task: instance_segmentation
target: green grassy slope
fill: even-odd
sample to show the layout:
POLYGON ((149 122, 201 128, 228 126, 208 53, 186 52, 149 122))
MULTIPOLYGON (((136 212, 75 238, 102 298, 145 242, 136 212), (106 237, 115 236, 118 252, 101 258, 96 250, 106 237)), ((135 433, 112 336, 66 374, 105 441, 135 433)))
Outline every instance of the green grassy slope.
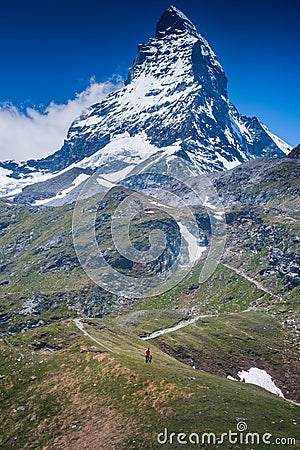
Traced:
MULTIPOLYGON (((254 166, 254 182, 244 182, 238 176, 252 177, 243 167, 225 175, 219 189, 236 205, 227 207, 227 245, 223 258, 213 276, 203 284, 199 285, 201 261, 180 284, 164 294, 131 302, 108 293, 92 283, 78 263, 72 241, 72 205, 56 208, 37 208, 0 201, 0 337, 0 447, 13 450, 34 449, 92 450, 182 448, 179 443, 158 445, 157 434, 167 428, 171 432, 213 432, 218 434, 236 430, 237 423, 242 420, 247 423, 249 431, 261 433, 269 432, 275 437, 297 437, 296 445, 280 444, 279 448, 299 448, 299 407, 275 396, 257 387, 227 380, 227 373, 236 376, 239 370, 257 366, 270 373, 287 398, 299 401, 299 263, 299 180, 293 162, 284 162, 258 180, 254 166), (216 315, 200 319, 192 325, 144 343, 140 336, 170 326, 196 315, 216 315), (84 320, 85 328, 110 350, 85 337, 71 319, 78 316, 91 318, 84 320), (151 345, 154 358, 152 365, 145 365, 143 355, 146 345, 151 345), (195 360, 196 371, 190 365, 191 357, 195 360)), ((154 228, 163 217, 147 218, 138 217, 133 221, 132 238, 137 248, 147 248, 147 235, 140 230, 154 228)), ((105 208, 106 217, 97 224, 97 231, 103 249, 111 245, 109 217, 117 203, 117 198, 105 208)), ((266 444, 253 445, 227 444, 205 444, 206 448, 242 449, 247 447, 262 450, 271 446, 266 444)), ((114 264, 118 257, 113 251, 107 257, 114 264)), ((175 242, 176 229, 171 227, 171 241, 175 242)), ((203 233, 209 238, 207 225, 203 233)), ((200 448, 195 444, 184 448, 200 448)))
MULTIPOLYGON (((296 446, 289 445, 278 448, 297 448, 300 444, 299 428, 300 412, 298 407, 257 387, 227 380, 200 370, 195 370, 161 350, 163 342, 177 350, 179 345, 201 353, 201 361, 208 355, 216 362, 231 350, 237 356, 249 347, 247 336, 251 333, 256 341, 254 348, 263 350, 268 344, 259 330, 265 317, 244 316, 213 318, 165 336, 151 343, 153 361, 151 365, 144 363, 143 353, 147 343, 138 338, 141 333, 152 331, 178 322, 182 316, 174 312, 167 322, 165 313, 132 312, 119 318, 88 319, 84 324, 86 330, 112 351, 108 351, 85 336, 69 321, 16 335, 1 341, 0 371, 1 391, 0 411, 3 418, 0 427, 0 447, 13 450, 28 449, 135 449, 182 448, 180 443, 160 445, 156 436, 166 428, 171 432, 199 433, 212 432, 219 435, 223 432, 236 431, 237 423, 242 420, 247 423, 249 432, 264 433, 269 432, 275 437, 284 438, 293 437, 297 438, 296 446), (205 344, 209 341, 213 352, 205 344), (239 335, 244 337, 236 344, 239 335)), ((284 341, 277 344, 278 355, 273 360, 278 362, 283 355, 284 341)), ((243 449, 245 445, 225 443, 223 447, 227 449, 243 449)), ((268 445, 261 443, 250 448, 267 449, 268 445)), ((223 446, 211 444, 205 447, 216 449, 223 446)), ((193 445, 184 448, 199 448, 193 445)), ((267 337, 272 338, 273 330, 267 337)))

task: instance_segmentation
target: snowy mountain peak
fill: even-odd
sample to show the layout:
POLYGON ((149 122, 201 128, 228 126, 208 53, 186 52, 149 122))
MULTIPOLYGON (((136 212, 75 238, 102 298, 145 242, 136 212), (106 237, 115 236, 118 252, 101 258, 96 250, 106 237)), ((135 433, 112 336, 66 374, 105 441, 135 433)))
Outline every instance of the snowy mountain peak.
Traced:
POLYGON ((63 147, 48 157, 40 160, 32 160, 22 164, 10 162, 0 163, 0 194, 21 193, 19 199, 30 196, 30 201, 38 201, 45 205, 44 200, 53 198, 57 202, 64 201, 72 190, 76 191, 79 182, 97 168, 100 173, 103 186, 110 185, 129 175, 151 170, 176 175, 182 171, 183 161, 189 161, 189 173, 180 173, 187 176, 229 169, 256 157, 284 157, 289 150, 289 146, 272 133, 255 117, 250 118, 240 114, 228 99, 226 75, 214 52, 189 19, 172 5, 158 20, 155 38, 150 38, 147 43, 139 45, 137 54, 125 85, 100 102, 91 106, 71 124, 63 147), (40 180, 37 188, 21 189, 27 185, 32 184, 40 180), (55 175, 52 183, 48 180, 55 175), (60 189, 56 196, 56 188, 60 189))
POLYGON ((181 35, 186 32, 197 35, 197 30, 193 23, 178 9, 174 6, 170 6, 166 11, 164 11, 157 23, 156 28, 156 38, 161 39, 169 35, 181 35))

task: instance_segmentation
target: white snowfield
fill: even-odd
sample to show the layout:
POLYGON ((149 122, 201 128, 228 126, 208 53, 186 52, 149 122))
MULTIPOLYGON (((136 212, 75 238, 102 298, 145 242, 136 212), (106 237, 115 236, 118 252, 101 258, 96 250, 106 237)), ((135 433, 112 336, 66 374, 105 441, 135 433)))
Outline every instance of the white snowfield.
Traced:
POLYGON ((184 226, 181 222, 177 222, 178 226, 179 226, 180 232, 184 239, 187 243, 188 247, 189 259, 190 264, 192 264, 196 262, 202 255, 205 252, 206 248, 205 246, 199 246, 199 243, 197 237, 192 234, 185 225, 184 226))
POLYGON ((196 322, 200 317, 201 316, 197 316, 190 319, 180 321, 177 325, 161 330, 156 331, 147 336, 141 337, 141 339, 146 340, 154 339, 155 338, 165 334, 173 332, 179 329, 190 325, 196 322))
POLYGON ((50 202, 51 201, 63 198, 75 188, 88 179, 90 175, 83 174, 78 175, 73 181, 70 187, 65 189, 58 193, 54 197, 46 199, 40 200, 35 201, 34 205, 37 206, 44 205, 50 202))
POLYGON ((146 340, 148 340, 153 339, 162 335, 170 333, 182 328, 189 326, 201 319, 209 317, 217 317, 217 315, 199 315, 192 318, 188 319, 181 320, 179 323, 171 327, 155 331, 150 334, 146 336, 141 337, 141 339, 146 340))
POLYGON ((226 377, 229 379, 235 381, 245 381, 245 383, 253 384, 263 388, 268 391, 280 397, 284 398, 282 391, 276 386, 271 376, 264 370, 257 368, 253 367, 246 371, 245 370, 238 372, 239 380, 230 376, 226 377))
POLYGON ((27 176, 23 178, 18 179, 12 178, 9 176, 13 171, 1 168, 0 169, 0 197, 11 197, 21 193, 23 188, 29 185, 39 182, 45 181, 55 176, 56 175, 51 173, 44 174, 40 172, 32 172, 27 176))

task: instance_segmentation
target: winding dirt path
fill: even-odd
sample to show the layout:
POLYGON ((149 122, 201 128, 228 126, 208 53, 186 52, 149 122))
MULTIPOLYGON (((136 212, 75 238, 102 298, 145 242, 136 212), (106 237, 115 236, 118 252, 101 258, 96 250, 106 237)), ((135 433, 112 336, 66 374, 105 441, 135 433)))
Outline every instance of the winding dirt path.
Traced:
POLYGON ((265 288, 264 287, 261 283, 245 274, 244 272, 226 263, 222 263, 222 265, 233 271, 256 286, 259 289, 263 291, 268 294, 274 298, 281 300, 281 297, 273 293, 265 288))
POLYGON ((104 344, 102 343, 91 335, 85 330, 80 318, 76 318, 75 320, 74 318, 74 322, 77 327, 84 335, 88 337, 96 343, 106 349, 107 351, 115 353, 115 351, 111 349, 104 344))
POLYGON ((148 335, 144 336, 140 338, 145 341, 151 339, 153 339, 157 337, 177 330, 188 326, 194 323, 200 319, 202 318, 213 317, 217 317, 218 315, 214 314, 216 315, 202 315, 196 316, 190 319, 184 319, 182 320, 177 324, 171 327, 155 331, 148 335))

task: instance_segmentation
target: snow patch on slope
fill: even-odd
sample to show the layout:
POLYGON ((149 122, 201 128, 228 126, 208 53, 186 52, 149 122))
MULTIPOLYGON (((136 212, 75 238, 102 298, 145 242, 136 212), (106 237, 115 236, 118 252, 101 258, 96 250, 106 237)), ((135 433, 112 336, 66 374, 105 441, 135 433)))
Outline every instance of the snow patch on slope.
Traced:
MULTIPOLYGON (((141 163, 159 150, 159 149, 150 143, 145 133, 141 132, 134 136, 130 136, 128 132, 112 137, 112 141, 91 156, 83 159, 82 161, 76 164, 77 167, 86 168, 97 168, 106 164, 114 160, 115 161, 119 160, 128 164, 134 164, 141 163)), ((119 170, 118 168, 115 172, 119 170)))
POLYGON ((250 131, 244 123, 237 117, 232 117, 232 119, 237 126, 239 131, 240 135, 243 135, 246 139, 248 143, 252 144, 253 142, 253 137, 250 131))
MULTIPOLYGON (((284 398, 282 391, 276 386, 271 376, 264 370, 257 368, 253 367, 246 371, 242 371, 238 372, 238 376, 241 382, 243 379, 247 383, 253 384, 258 386, 274 394, 284 398)), ((226 378, 236 381, 240 381, 230 376, 226 378)))
POLYGON ((192 264, 198 260, 207 248, 203 246, 201 248, 198 244, 198 239, 189 231, 187 227, 180 222, 176 223, 178 224, 181 234, 184 238, 188 245, 189 261, 190 264, 192 264))
POLYGON ((11 197, 21 193, 23 188, 29 185, 48 180, 54 176, 54 174, 37 172, 33 172, 29 175, 20 179, 11 178, 9 176, 12 171, 6 169, 0 168, 0 197, 11 197))
POLYGON ((229 170, 241 164, 239 160, 237 158, 233 158, 232 161, 229 161, 218 153, 217 152, 217 157, 218 159, 223 165, 227 170, 229 170))
POLYGON ((48 203, 51 201, 64 198, 69 193, 78 186, 85 181, 90 177, 90 175, 84 174, 79 174, 73 181, 70 187, 67 188, 62 191, 55 196, 51 198, 40 200, 35 201, 34 205, 37 206, 43 205, 48 203))

